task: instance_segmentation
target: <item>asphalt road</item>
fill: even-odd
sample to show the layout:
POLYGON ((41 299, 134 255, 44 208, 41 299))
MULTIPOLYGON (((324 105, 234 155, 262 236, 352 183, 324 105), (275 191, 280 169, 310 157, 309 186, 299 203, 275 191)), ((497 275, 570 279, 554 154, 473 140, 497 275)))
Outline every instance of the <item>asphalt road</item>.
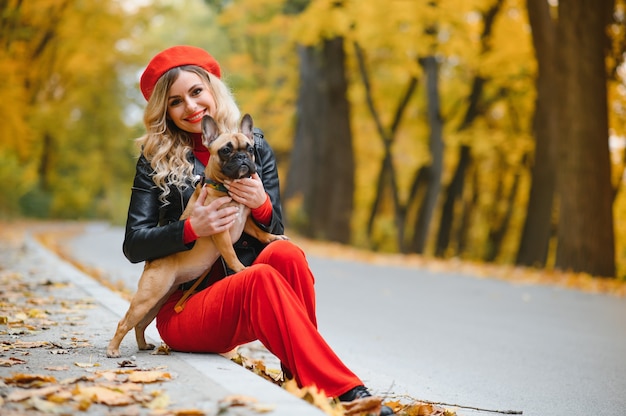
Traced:
MULTIPOLYGON (((512 284, 506 281, 442 272, 435 273, 415 267, 383 266, 310 256, 309 261, 316 278, 320 331, 343 359, 376 392, 390 397, 407 395, 412 398, 465 406, 498 411, 516 410, 532 416, 570 415, 626 415, 626 299, 607 295, 590 294, 552 286, 512 284)), ((99 268, 113 280, 123 280, 127 286, 134 288, 143 266, 129 264, 121 253, 122 229, 94 223, 81 234, 64 243, 83 264, 99 268)), ((456 408, 458 414, 467 415, 495 413, 456 408)))

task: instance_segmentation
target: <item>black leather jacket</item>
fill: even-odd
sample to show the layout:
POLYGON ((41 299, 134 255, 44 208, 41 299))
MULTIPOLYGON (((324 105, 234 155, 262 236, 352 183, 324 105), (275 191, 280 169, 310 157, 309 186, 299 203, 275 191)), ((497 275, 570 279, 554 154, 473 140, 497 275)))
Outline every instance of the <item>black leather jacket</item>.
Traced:
MULTIPOLYGON (((161 191, 157 188, 152 179, 154 171, 142 153, 137 163, 129 207, 123 246, 123 252, 132 264, 165 256, 178 252, 191 249, 195 243, 184 245, 183 240, 184 222, 179 219, 187 203, 194 191, 192 178, 188 178, 190 186, 181 191, 176 187, 171 187, 171 192, 167 199, 170 203, 164 207, 158 198, 161 191)), ((255 159, 258 174, 272 202, 273 212, 269 226, 258 225, 263 229, 276 234, 284 234, 279 189, 279 182, 275 157, 273 152, 260 130, 254 128, 255 148, 255 159)), ((238 256, 244 265, 250 265, 264 246, 261 242, 244 233, 234 245, 238 256)), ((194 175, 204 173, 204 167, 191 153, 189 157, 194 164, 194 175)))

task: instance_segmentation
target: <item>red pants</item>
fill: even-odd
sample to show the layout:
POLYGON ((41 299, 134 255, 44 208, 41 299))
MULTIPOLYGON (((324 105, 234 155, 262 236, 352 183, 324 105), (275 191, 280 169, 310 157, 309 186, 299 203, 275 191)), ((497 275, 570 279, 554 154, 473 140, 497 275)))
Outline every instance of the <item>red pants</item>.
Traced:
POLYGON ((299 386, 316 386, 330 397, 335 397, 363 383, 358 377, 345 366, 318 332, 316 323, 314 279, 302 250, 288 241, 276 241, 266 247, 251 266, 240 272, 225 278, 189 298, 182 313, 176 313, 173 307, 182 295, 182 291, 175 292, 160 310, 157 319, 157 328, 164 342, 174 350, 191 352, 224 353, 239 345, 258 340, 290 370, 299 386))

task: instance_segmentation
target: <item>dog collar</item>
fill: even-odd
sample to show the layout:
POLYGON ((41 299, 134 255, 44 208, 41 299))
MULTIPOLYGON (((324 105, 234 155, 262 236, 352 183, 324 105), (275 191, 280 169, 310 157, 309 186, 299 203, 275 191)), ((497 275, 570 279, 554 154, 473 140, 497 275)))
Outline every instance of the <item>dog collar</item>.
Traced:
POLYGON ((209 178, 205 177, 204 173, 202 173, 197 175, 193 178, 192 183, 194 188, 201 183, 208 186, 213 189, 220 192, 228 193, 228 189, 221 183, 215 181, 209 178))
POLYGON ((228 193, 228 189, 225 187, 223 183, 220 183, 212 180, 212 179, 204 177, 204 184, 213 189, 220 192, 227 193, 228 193))

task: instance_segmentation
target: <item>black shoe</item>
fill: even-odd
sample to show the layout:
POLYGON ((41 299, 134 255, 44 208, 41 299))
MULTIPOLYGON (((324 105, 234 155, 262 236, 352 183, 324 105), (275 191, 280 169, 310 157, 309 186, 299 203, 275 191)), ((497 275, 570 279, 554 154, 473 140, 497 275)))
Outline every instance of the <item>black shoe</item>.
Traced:
POLYGON ((338 397, 339 401, 344 402, 349 402, 358 399, 366 397, 371 397, 371 393, 367 389, 365 386, 357 386, 347 392, 343 394, 338 397))
POLYGON ((282 363, 281 364, 281 368, 283 376, 283 381, 285 381, 292 380, 294 377, 292 372, 282 363))
MULTIPOLYGON (((371 394, 365 386, 358 386, 341 395, 338 398, 340 402, 350 402, 355 400, 373 396, 371 394)), ((383 405, 379 414, 379 416, 390 416, 394 414, 393 410, 390 407, 383 405)))

